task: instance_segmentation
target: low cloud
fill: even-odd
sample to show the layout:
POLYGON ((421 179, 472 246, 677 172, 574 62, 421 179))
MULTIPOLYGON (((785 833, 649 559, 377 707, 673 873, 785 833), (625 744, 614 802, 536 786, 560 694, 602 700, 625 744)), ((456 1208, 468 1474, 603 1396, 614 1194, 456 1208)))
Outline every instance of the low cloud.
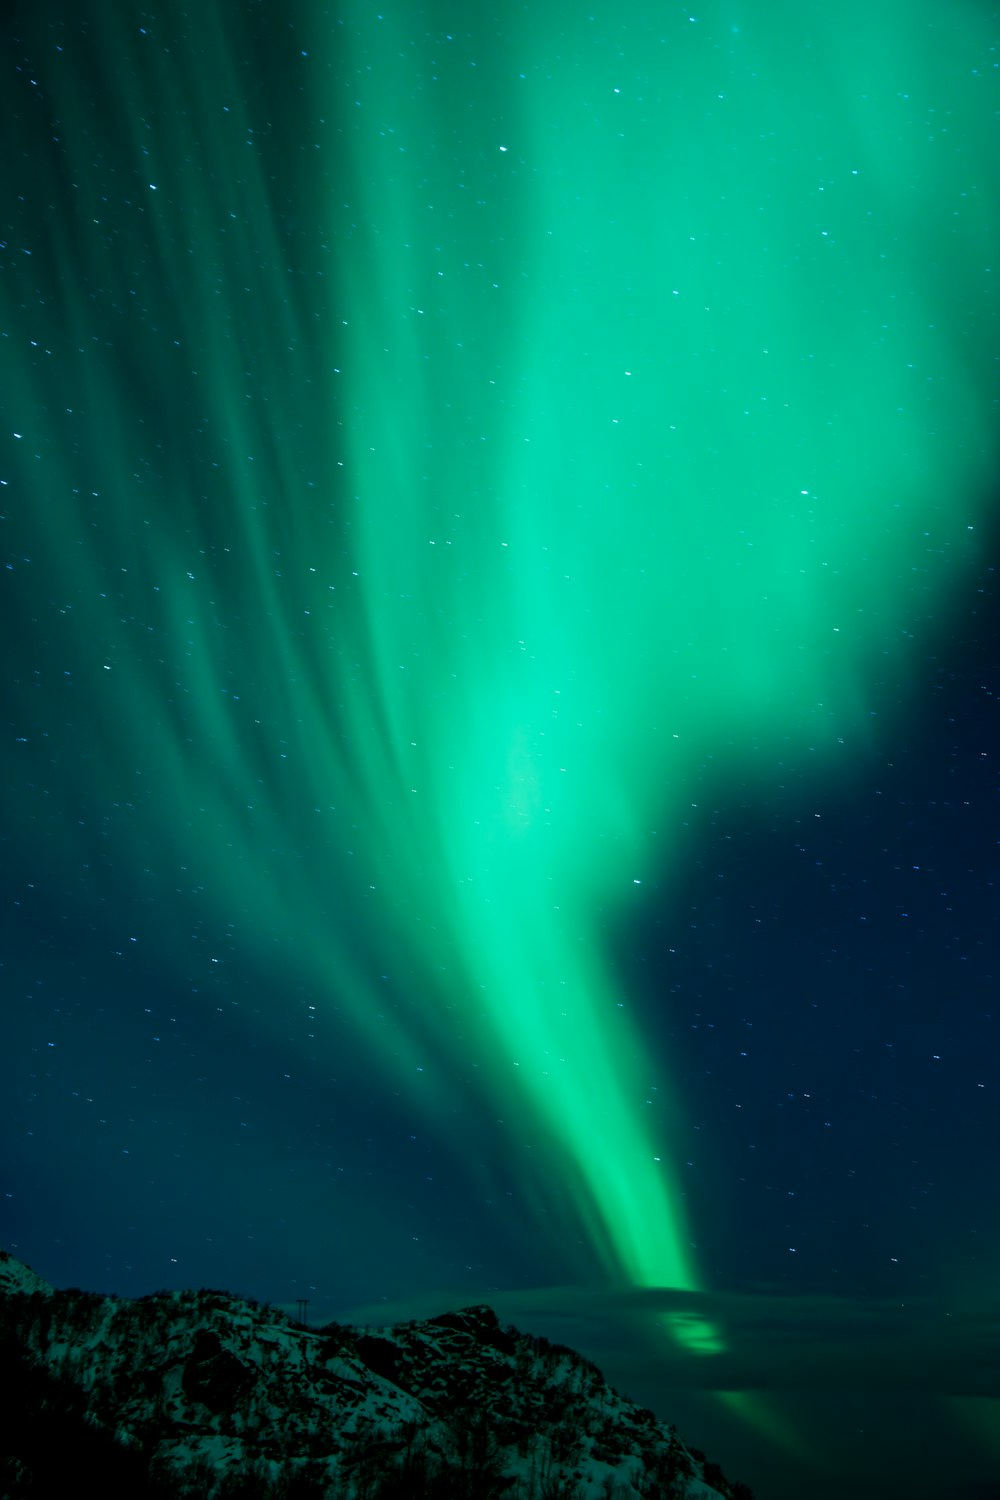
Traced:
POLYGON ((1000 1302, 976 1305, 921 1299, 900 1301, 815 1295, 788 1295, 769 1289, 695 1293, 661 1289, 563 1287, 512 1291, 484 1290, 481 1295, 439 1293, 402 1303, 355 1309, 344 1313, 344 1321, 377 1324, 424 1317, 475 1301, 490 1303, 502 1321, 571 1346, 596 1361, 615 1385, 733 1391, 915 1391, 944 1396, 1000 1397, 1000 1302), (668 1332, 671 1318, 697 1318, 719 1332, 720 1351, 705 1354, 687 1348, 668 1332))

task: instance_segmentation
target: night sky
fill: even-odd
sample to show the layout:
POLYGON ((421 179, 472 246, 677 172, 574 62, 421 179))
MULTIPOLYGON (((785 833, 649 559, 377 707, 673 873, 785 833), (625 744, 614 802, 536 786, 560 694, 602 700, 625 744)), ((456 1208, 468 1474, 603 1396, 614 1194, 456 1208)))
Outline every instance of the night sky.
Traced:
POLYGON ((340 1320, 388 1321, 487 1300, 507 1319, 575 1346, 766 1500, 975 1500, 1000 1493, 1000 1121, 995 957, 1000 603, 996 586, 1000 8, 923 0, 677 4, 254 3, 137 5, 14 0, 3 8, 0 301, 0 499, 3 575, 1 1242, 55 1284, 128 1294, 211 1284, 340 1320))

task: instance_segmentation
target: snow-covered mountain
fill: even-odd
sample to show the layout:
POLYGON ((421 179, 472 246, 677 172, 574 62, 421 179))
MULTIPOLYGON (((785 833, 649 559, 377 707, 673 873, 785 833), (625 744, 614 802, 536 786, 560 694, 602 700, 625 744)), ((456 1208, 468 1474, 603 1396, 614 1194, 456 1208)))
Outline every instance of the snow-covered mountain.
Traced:
POLYGON ((6 1500, 66 1494, 67 1474, 104 1495, 193 1496, 226 1500, 568 1500, 748 1500, 750 1493, 680 1441, 674 1430, 611 1390, 594 1364, 565 1347, 502 1326, 485 1305, 374 1331, 337 1325, 311 1330, 277 1310, 215 1290, 161 1293, 133 1300, 52 1288, 26 1266, 0 1251, 0 1383, 15 1395, 0 1406, 0 1494, 6 1500))

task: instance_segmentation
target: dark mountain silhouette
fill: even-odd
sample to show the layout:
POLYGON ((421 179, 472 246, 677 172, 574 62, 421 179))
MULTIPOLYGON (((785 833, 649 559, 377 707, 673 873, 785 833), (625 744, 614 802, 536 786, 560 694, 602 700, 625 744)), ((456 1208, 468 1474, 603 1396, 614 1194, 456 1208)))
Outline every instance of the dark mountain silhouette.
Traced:
POLYGON ((9 1395, 0 1409, 0 1500, 45 1500, 87 1488, 107 1497, 218 1500, 710 1500, 747 1500, 751 1493, 681 1442, 675 1431, 615 1392, 592 1363, 568 1348, 502 1326, 485 1305, 374 1331, 338 1325, 312 1330, 272 1308, 217 1290, 165 1292, 130 1300, 73 1290, 55 1291, 25 1265, 0 1251, 0 1379, 9 1395))

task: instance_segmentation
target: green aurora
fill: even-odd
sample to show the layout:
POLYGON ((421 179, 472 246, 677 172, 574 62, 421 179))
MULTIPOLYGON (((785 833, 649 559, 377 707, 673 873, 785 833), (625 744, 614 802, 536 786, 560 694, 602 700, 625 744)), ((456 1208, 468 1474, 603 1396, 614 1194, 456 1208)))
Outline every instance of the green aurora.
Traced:
MULTIPOLYGON (((93 868, 94 891, 126 862, 140 891, 230 924, 236 941, 313 977, 367 1037, 378 1066, 442 1120, 456 1091, 475 1087, 510 1122, 526 1194, 541 1205, 556 1183, 568 1222, 557 1273, 695 1290, 702 1283, 668 1137, 651 1130, 643 1104, 652 1074, 669 1093, 670 1057, 652 1057, 610 941, 651 876, 673 865, 696 770, 711 755, 719 776, 771 776, 777 757, 808 757, 848 777, 854 751, 885 730, 881 677, 941 622, 975 560, 994 463, 990 266, 996 238, 995 48, 975 6, 801 4, 537 8, 369 6, 350 0, 336 10, 301 2, 265 26, 256 7, 227 5, 147 23, 96 18, 82 40, 101 103, 53 29, 37 26, 39 110, 54 122, 45 147, 9 168, 26 198, 45 198, 49 234, 24 246, 5 294, 2 350, 12 441, 5 495, 23 545, 26 611, 38 573, 60 612, 44 644, 65 660, 66 712, 84 723, 78 788, 63 792, 67 857, 93 868), (378 979, 387 966, 408 975, 405 1014, 382 1006, 378 979)), ((723 1334, 674 1319, 671 1334, 710 1352, 723 1334)))

